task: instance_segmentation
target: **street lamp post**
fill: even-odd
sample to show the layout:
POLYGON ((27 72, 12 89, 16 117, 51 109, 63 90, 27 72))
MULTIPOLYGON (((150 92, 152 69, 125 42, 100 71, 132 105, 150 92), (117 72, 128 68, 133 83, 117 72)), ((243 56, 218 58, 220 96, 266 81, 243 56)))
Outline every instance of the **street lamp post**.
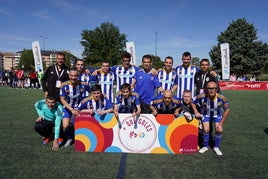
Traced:
POLYGON ((155 56, 157 56, 157 37, 158 33, 156 31, 155 33, 155 56))
POLYGON ((40 37, 42 38, 43 48, 43 52, 45 49, 45 39, 49 39, 47 37, 40 35, 40 37))

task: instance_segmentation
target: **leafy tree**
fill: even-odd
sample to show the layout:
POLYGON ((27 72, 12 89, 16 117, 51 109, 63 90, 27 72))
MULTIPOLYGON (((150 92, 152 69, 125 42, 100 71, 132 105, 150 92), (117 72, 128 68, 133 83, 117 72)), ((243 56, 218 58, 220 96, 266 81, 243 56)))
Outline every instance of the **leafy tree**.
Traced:
MULTIPOLYGON (((152 68, 159 69, 159 68, 163 68, 164 62, 162 61, 161 60, 159 56, 151 55, 152 59, 152 68)), ((142 68, 142 64, 138 67, 142 68)))
POLYGON ((196 66, 200 66, 200 59, 198 57, 194 57, 192 58, 191 59, 191 64, 196 66))
POLYGON ((260 74, 263 64, 267 62, 268 58, 268 52, 267 43, 264 43, 258 40, 257 35, 257 31, 253 24, 247 23, 246 19, 242 18, 232 22, 227 28, 227 29, 223 32, 217 37, 218 43, 217 45, 213 46, 209 53, 213 63, 214 69, 221 69, 221 60, 220 43, 229 43, 230 49, 230 61, 231 73, 239 74, 253 74, 257 75, 260 74))
POLYGON ((21 56, 18 66, 21 70, 22 68, 26 70, 33 70, 35 69, 34 60, 33 54, 32 50, 26 49, 24 49, 21 54, 21 56))
POLYGON ((65 62, 64 62, 66 66, 71 67, 71 63, 73 65, 75 65, 75 62, 77 58, 72 54, 68 51, 63 51, 63 52, 65 55, 65 62))
POLYGON ((82 46, 84 46, 83 56, 85 59, 86 63, 90 65, 99 64, 104 60, 105 60, 109 61, 111 65, 115 65, 120 58, 121 56, 121 52, 124 50, 126 41, 126 35, 120 33, 119 28, 108 22, 107 22, 100 24, 100 27, 97 27, 93 30, 83 30, 82 34, 82 39, 80 42, 82 46))

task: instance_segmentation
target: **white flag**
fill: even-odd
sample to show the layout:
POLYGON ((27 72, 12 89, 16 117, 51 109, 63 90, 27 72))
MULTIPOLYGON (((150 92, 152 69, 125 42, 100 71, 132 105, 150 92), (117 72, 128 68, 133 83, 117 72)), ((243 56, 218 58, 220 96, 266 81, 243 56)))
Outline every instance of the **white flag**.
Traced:
POLYGON ((135 49, 134 42, 126 42, 126 46, 127 52, 129 52, 131 55, 131 63, 132 65, 136 65, 136 60, 135 49))
POLYGON ((35 64, 35 71, 39 72, 43 72, 43 66, 41 54, 40 46, 38 41, 34 41, 33 43, 32 41, 32 48, 35 64))
POLYGON ((228 80, 230 76, 230 58, 229 47, 229 43, 222 43, 224 44, 220 44, 221 51, 221 55, 222 71, 222 79, 224 80, 228 80))

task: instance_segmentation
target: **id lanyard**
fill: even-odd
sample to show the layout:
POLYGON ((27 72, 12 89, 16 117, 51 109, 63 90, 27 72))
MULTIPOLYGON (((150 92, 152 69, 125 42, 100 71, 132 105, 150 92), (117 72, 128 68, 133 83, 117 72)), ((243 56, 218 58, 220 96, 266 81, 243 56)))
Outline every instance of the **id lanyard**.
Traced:
POLYGON ((64 69, 62 70, 60 74, 59 73, 57 67, 57 65, 55 65, 55 70, 59 81, 61 79, 59 78, 63 75, 64 69))
POLYGON ((202 84, 199 94, 200 92, 200 94, 204 92, 204 85, 206 77, 206 76, 208 72, 207 72, 203 75, 202 73, 202 84))
POLYGON ((65 69, 62 70, 60 74, 59 73, 56 65, 55 64, 55 69, 57 76, 58 80, 56 82, 56 88, 60 88, 61 87, 61 83, 60 79, 63 74, 64 70, 65 69))

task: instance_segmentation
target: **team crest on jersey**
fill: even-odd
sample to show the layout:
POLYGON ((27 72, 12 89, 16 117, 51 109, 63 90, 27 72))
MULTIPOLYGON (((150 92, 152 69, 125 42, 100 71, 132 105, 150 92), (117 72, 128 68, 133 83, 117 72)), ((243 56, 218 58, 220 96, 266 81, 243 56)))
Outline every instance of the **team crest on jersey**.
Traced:
POLYGON ((153 122, 148 118, 142 115, 138 117, 138 119, 134 118, 131 116, 127 117, 123 120, 122 121, 122 128, 118 131, 119 135, 120 143, 127 149, 133 152, 140 152, 145 151, 148 149, 155 143, 157 136, 156 128, 153 122), (135 128, 135 123, 136 119, 137 121, 136 127, 135 128))
POLYGON ((152 80, 155 78, 152 76, 151 79, 152 80))
POLYGON ((206 81, 208 82, 209 81, 209 77, 206 77, 206 81))

